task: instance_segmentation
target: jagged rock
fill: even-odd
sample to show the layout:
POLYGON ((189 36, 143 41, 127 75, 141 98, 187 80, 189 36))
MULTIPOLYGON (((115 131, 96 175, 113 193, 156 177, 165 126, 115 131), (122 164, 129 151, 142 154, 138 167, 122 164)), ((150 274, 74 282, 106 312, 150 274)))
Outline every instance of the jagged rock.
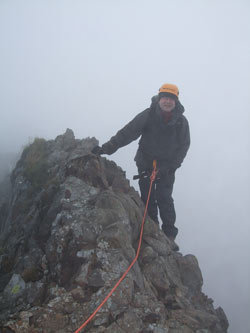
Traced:
POLYGON ((225 313, 223 309, 220 307, 219 306, 216 310, 216 313, 219 319, 221 327, 225 330, 227 330, 228 326, 229 328, 229 323, 225 313))
POLYGON ((18 274, 13 274, 12 278, 11 279, 8 284, 4 290, 4 293, 12 298, 16 298, 20 296, 20 294, 22 294, 25 289, 25 283, 21 276, 18 274))
POLYGON ((179 266, 180 270, 181 278, 183 284, 188 287, 192 294, 199 293, 203 284, 203 280, 202 276, 198 263, 197 259, 192 255, 188 255, 184 256, 178 257, 179 266))
MULTIPOLYGON (((11 176, 11 195, 5 203, 5 208, 0 213, 0 227, 2 231, 0 238, 0 331, 30 333, 47 332, 74 332, 98 306, 114 286, 133 260, 136 255, 144 206, 137 192, 130 186, 125 174, 115 163, 104 158, 93 155, 90 150, 99 143, 94 137, 81 140, 75 139, 73 131, 68 129, 66 133, 50 141, 39 139, 25 149, 11 176)), ((85 332, 202 333, 226 333, 228 325, 227 319, 221 307, 215 310, 210 299, 202 293, 202 277, 196 258, 191 255, 184 256, 180 253, 172 252, 171 243, 165 235, 151 219, 147 218, 145 224, 141 251, 137 261, 122 282, 88 325, 85 332)))

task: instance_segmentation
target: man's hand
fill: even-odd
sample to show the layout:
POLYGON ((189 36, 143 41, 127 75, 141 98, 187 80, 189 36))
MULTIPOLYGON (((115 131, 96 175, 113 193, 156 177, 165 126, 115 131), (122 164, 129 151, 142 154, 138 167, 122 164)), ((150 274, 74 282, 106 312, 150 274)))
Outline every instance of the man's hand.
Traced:
POLYGON ((104 154, 104 153, 103 149, 99 146, 95 146, 92 150, 91 152, 96 155, 100 155, 104 154))

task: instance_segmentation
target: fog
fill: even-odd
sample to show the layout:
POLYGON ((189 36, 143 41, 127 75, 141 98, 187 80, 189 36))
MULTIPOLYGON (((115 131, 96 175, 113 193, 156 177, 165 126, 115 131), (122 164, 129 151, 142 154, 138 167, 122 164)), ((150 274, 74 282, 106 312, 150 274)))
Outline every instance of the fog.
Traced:
MULTIPOLYGON (((101 144, 105 142, 137 114, 149 106, 151 98, 165 82, 176 84, 180 90, 180 100, 185 108, 185 114, 190 123, 191 137, 191 147, 181 168, 177 171, 174 194, 179 232, 177 241, 183 254, 192 253, 197 257, 203 274, 204 282, 203 291, 225 310, 230 323, 229 333, 245 333, 250 331, 250 266, 249 262, 250 168, 250 136, 249 132, 250 76, 250 2, 246 0, 195 0, 135 0, 131 1, 111 0, 29 0, 0 0, 0 153, 18 152, 36 137, 51 139, 71 128, 77 138, 96 137, 101 144)), ((137 147, 137 141, 107 157, 113 160, 124 169, 133 186, 138 189, 137 182, 130 180, 137 171, 133 160, 137 147)))

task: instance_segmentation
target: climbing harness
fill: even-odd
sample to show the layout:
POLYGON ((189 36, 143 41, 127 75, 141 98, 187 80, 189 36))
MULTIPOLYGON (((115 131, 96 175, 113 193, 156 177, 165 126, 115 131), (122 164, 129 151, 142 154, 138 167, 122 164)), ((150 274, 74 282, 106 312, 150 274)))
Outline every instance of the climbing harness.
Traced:
MULTIPOLYGON (((133 176, 133 180, 142 179, 146 179, 151 177, 151 171, 147 170, 146 171, 142 171, 140 174, 136 175, 133 176)), ((158 169, 156 175, 155 180, 156 182, 160 180, 160 174, 158 169)))
POLYGON ((143 171, 143 172, 137 175, 135 175, 133 176, 133 180, 141 179, 145 178, 149 178, 151 174, 150 171, 143 171))
POLYGON ((145 207, 144 214, 142 222, 141 227, 139 242, 136 255, 130 265, 124 273, 119 280, 105 298, 92 314, 89 317, 75 332, 75 333, 79 333, 92 319, 101 308, 107 301, 123 280, 137 260, 139 255, 140 250, 142 241, 143 231, 145 221, 149 202, 152 186, 152 185, 155 180, 157 173, 156 164, 157 166, 156 160, 154 160, 153 163, 153 169, 152 173, 150 177, 150 185, 147 200, 145 207))

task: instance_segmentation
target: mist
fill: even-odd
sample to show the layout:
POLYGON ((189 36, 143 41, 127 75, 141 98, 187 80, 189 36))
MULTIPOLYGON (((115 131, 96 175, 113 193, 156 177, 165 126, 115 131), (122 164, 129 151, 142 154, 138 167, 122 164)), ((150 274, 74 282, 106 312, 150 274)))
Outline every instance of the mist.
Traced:
MULTIPOLYGON (((105 142, 136 115, 150 105, 151 97, 157 94, 162 83, 173 83, 179 86, 181 103, 185 106, 185 115, 189 121, 191 134, 191 147, 181 168, 177 170, 174 195, 179 233, 176 240, 183 255, 191 253, 197 257, 203 274, 204 284, 203 291, 224 309, 230 323, 229 332, 245 333, 250 331, 250 266, 249 262, 250 236, 249 218, 250 214, 250 156, 249 108, 250 100, 250 1, 176 0, 137 0, 124 2, 119 0, 73 0, 29 0, 0 0, 0 110, 1 114, 0 131, 0 156, 9 153, 18 153, 36 137, 51 139, 71 128, 77 138, 96 137, 101 145, 105 142)), ((138 184, 131 179, 137 172, 133 158, 137 148, 137 141, 106 158, 113 160, 124 169, 133 186, 138 190, 138 184)), ((0 168, 4 165, 5 158, 1 157, 0 168)))

